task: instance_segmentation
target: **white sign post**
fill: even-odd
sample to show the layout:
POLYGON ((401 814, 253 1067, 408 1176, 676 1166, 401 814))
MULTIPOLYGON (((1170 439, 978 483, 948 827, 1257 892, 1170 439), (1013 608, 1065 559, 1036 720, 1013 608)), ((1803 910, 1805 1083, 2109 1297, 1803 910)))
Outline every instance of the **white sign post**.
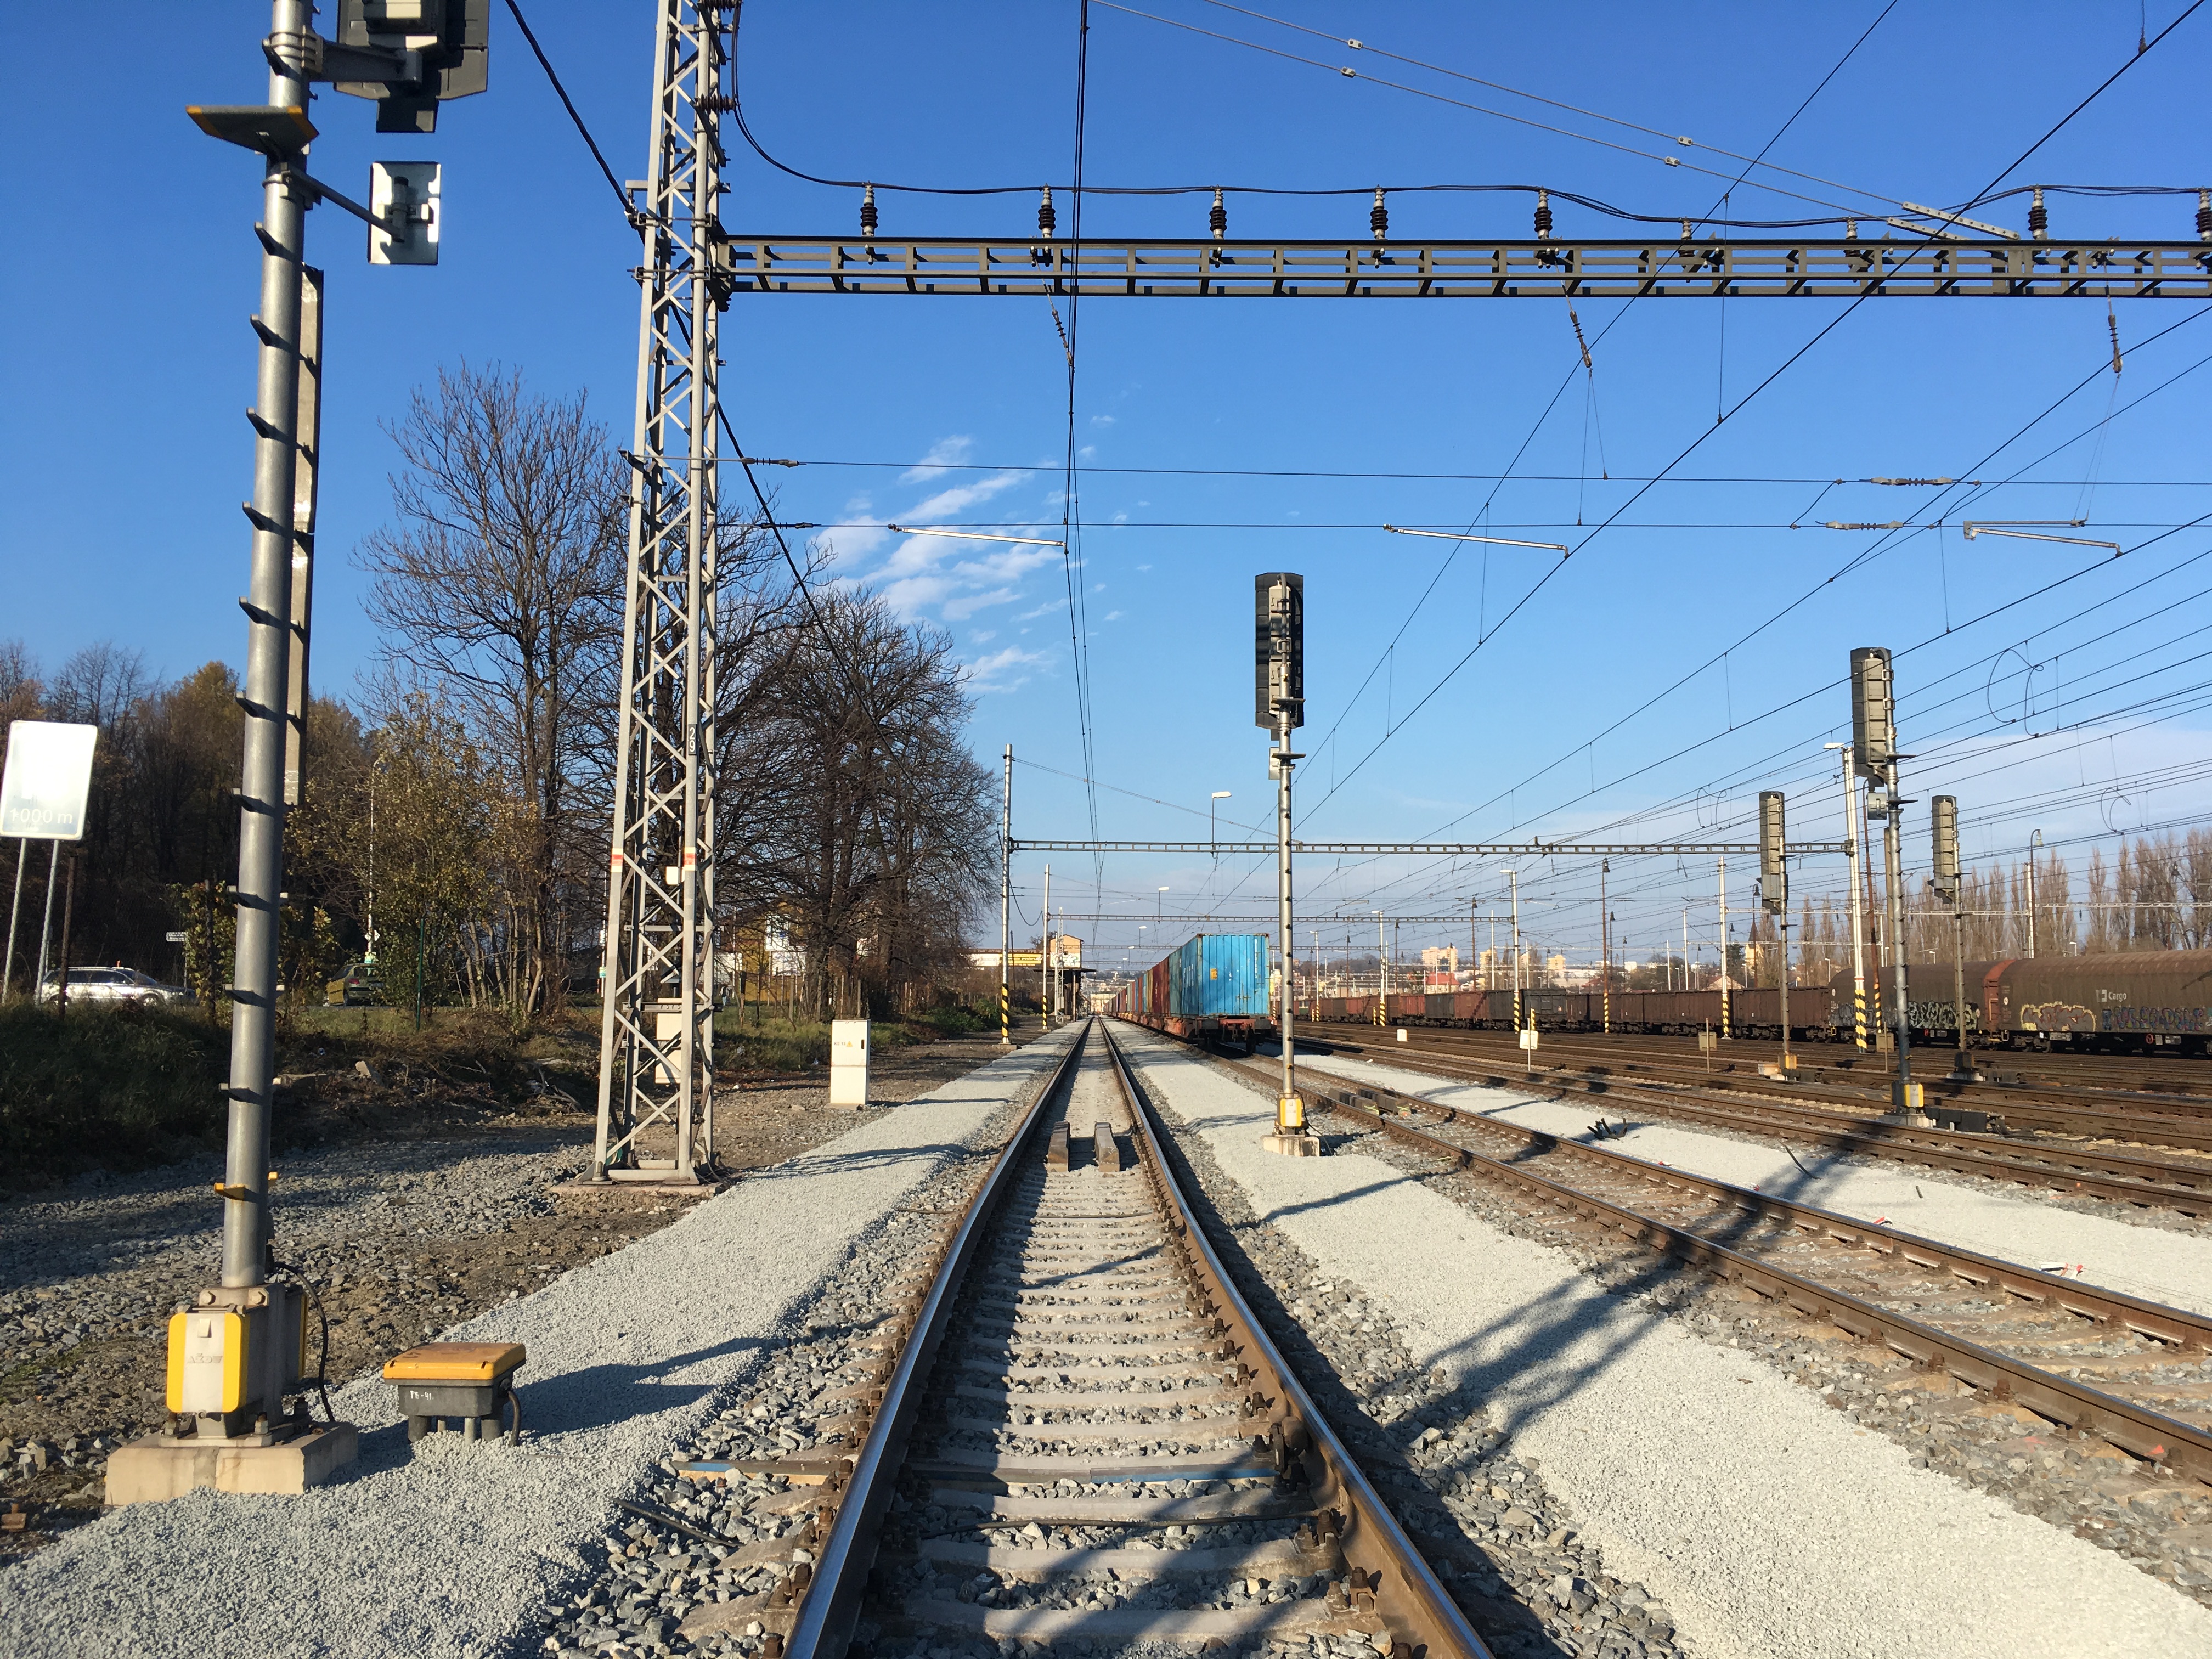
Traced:
POLYGON ((848 1019, 833 1019, 830 1048, 830 1106, 860 1108, 869 1104, 869 1023, 866 1018, 848 1019))
POLYGON ((38 964, 32 988, 34 997, 46 974, 48 941, 60 842, 82 838, 86 814, 90 769, 98 733, 97 726, 17 720, 10 727, 4 768, 0 769, 0 837, 15 836, 20 842, 5 958, 0 960, 0 1000, 11 985, 23 877, 29 839, 49 839, 52 848, 38 964))

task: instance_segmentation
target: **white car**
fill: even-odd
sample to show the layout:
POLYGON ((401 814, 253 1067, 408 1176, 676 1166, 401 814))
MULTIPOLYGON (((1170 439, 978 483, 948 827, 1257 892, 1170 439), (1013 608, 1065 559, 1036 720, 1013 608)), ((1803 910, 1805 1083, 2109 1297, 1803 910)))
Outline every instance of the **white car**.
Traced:
MULTIPOLYGON (((68 991, 70 1002, 176 1004, 191 1001, 190 994, 183 988, 163 983, 140 971, 119 967, 74 967, 68 971, 68 991)), ((40 1000, 52 1005, 58 1000, 58 986, 52 976, 40 988, 40 1000)))

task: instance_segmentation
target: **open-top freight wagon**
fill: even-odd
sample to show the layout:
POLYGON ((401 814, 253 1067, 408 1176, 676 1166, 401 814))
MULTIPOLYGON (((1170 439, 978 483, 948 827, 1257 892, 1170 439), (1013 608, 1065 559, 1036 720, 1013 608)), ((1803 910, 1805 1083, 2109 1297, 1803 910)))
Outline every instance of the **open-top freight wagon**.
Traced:
MULTIPOLYGON (((2203 1055, 2212 1051, 2212 950, 2009 959, 1966 963, 1967 1032, 1976 1047, 2203 1055)), ((1674 1034, 1723 1029, 1719 991, 1615 991, 1612 994, 1609 1024, 1614 1030, 1674 1034)), ((1390 995, 1383 1024, 1510 1030, 1515 1000, 1510 989, 1390 995)), ((1846 969, 1826 984, 1791 987, 1788 1008, 1793 1036, 1817 1041, 1850 1041, 1853 1022, 1851 974, 1846 969)), ((1954 1042, 1954 968, 1947 962, 1909 964, 1907 1014, 1917 1041, 1954 1042)), ((1608 1022, 1602 993, 1596 990, 1523 989, 1521 1019, 1541 1030, 1598 1030, 1608 1022)), ((1779 1037, 1779 992, 1767 987, 1729 991, 1727 1030, 1736 1037, 1779 1037)), ((1320 999, 1313 1016, 1316 1023, 1375 1024, 1375 997, 1369 996, 1320 999)), ((1881 1025, 1888 977, 1877 988, 1869 967, 1866 1012, 1870 1027, 1881 1025)))
POLYGON ((1273 1030, 1273 981, 1268 939, 1261 934, 1200 935, 1186 942, 1117 993, 1109 1012, 1180 1037, 1230 1036, 1247 1042, 1258 1031, 1273 1030))

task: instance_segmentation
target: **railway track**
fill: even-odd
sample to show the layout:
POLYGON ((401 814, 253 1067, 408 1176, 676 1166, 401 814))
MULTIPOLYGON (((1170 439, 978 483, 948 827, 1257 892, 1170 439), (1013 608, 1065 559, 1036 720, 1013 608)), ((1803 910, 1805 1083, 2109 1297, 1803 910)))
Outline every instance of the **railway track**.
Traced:
MULTIPOLYGON (((2021 1126, 2212 1150, 2212 1099, 2189 1086, 2212 1087, 2212 1076, 2192 1075, 2190 1064, 2153 1060, 2117 1061, 2103 1056, 2064 1060, 2041 1073, 2020 1066, 2017 1056, 1994 1050, 1975 1051, 1984 1080, 1958 1080, 1937 1067, 1948 1066, 1954 1049, 1939 1045, 1915 1048, 1923 1062, 1919 1078, 1928 1098, 1985 1110, 2002 1110, 2021 1126), (2081 1127, 2059 1127, 2068 1118, 2081 1127)), ((1548 1054, 1584 1068, 1700 1081, 1715 1086, 1760 1088, 1759 1058, 1737 1054, 1709 1061, 1702 1052, 1664 1037, 1575 1032, 1545 1036, 1548 1054)), ((1890 1061, 1848 1051, 1844 1057, 1827 1059, 1816 1043, 1796 1048, 1796 1089, 1814 1085, 1832 1091, 1835 1102, 1887 1110, 1891 1077, 1890 1061)), ((1509 1033, 1407 1026, 1419 1042, 1462 1052, 1518 1058, 1517 1045, 1509 1033)), ((1334 1022, 1306 1026, 1310 1031, 1373 1031, 1373 1027, 1334 1022)))
POLYGON ((2212 1483, 2212 1318, 2096 1287, 1853 1218, 1341 1078, 1307 1066, 1309 1102, 1382 1131, 1389 1138, 1632 1245, 1668 1255, 1948 1375, 1990 1397, 2015 1403, 2163 1469, 2212 1483))
POLYGON ((1703 1085, 1626 1079, 1616 1075, 1546 1066, 1534 1073, 1482 1058, 1406 1045, 1358 1045, 1322 1038, 1329 1047, 1455 1080, 1522 1090, 1532 1084, 1755 1136, 1784 1136, 1813 1147, 1899 1161, 2195 1215, 2212 1215, 2212 1164, 2146 1157, 2069 1140, 2045 1140, 2012 1133, 1915 1127, 1854 1111, 1804 1104, 1801 1097, 1789 1099, 1717 1091, 1703 1085))
POLYGON ((1487 1659, 1488 1651, 1276 1351, 1216 1258, 1162 1155, 1158 1133, 1103 1022, 1092 1021, 997 1159, 890 1330, 904 1340, 844 1439, 852 1454, 787 1474, 822 1482, 778 1588, 713 1610, 718 1629, 758 1633, 764 1659, 837 1659, 864 1619, 887 1639, 912 1637, 953 1644, 1058 1641, 1221 1643, 1359 1636, 1394 1659, 1487 1659))

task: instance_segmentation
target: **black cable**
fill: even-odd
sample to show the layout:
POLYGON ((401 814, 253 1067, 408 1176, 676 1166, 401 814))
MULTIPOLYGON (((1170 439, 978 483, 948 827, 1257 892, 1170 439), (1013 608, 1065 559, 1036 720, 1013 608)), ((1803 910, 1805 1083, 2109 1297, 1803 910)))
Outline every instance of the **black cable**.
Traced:
MULTIPOLYGON (((1087 591, 1074 572, 1077 530, 1077 400, 1081 283, 1071 284, 1066 340, 1066 429, 1063 500, 1063 569, 1069 590, 1069 621, 1077 689, 1079 735, 1086 779, 1096 775, 1096 766, 1088 655, 1087 591)), ((1079 270, 1082 242, 1083 186, 1087 119, 1087 64, 1090 0, 1079 0, 1073 167, 1073 180, 1070 250, 1079 270)), ((1088 814, 1092 841, 1099 840, 1097 788, 1086 782, 1088 814)), ((1094 896, 1103 879, 1103 856, 1094 854, 1094 896)))
POLYGON ((319 1346, 316 1373, 313 1380, 325 1411, 326 1422, 336 1423, 335 1414, 327 1393, 326 1375, 330 1343, 328 1317, 318 1290, 306 1273, 300 1268, 275 1260, 272 1255, 269 1264, 272 1269, 289 1275, 300 1285, 317 1315, 319 1328, 319 1346))
MULTIPOLYGON (((739 10, 732 22, 732 118, 748 147, 769 167, 800 181, 826 187, 955 198, 973 198, 1036 193, 1044 182, 969 186, 937 185, 818 175, 787 163, 762 144, 747 123, 739 85, 738 43, 743 13, 739 10)), ((1385 194, 1445 193, 1548 195, 1554 198, 1632 223, 1679 224, 1683 216, 1677 213, 1639 213, 1577 191, 1549 185, 1428 183, 1382 185, 1385 194)), ((1152 185, 1069 185, 1054 182, 1051 189, 1082 195, 1146 197, 1210 195, 1218 188, 1234 194, 1299 198, 1370 197, 1376 186, 1296 187, 1242 184, 1182 184, 1152 185)), ((1823 217, 1786 219, 1717 219, 1708 216, 1701 222, 1730 228, 1797 229, 1842 223, 1847 216, 1840 213, 1823 217)), ((2195 194, 2196 186, 2045 185, 2045 192, 2118 195, 2195 194)))
MULTIPOLYGON (((1766 155, 1845 65, 1899 2, 1890 1, 1754 156, 1748 161, 1730 189, 1744 185, 1752 169, 1762 164, 1766 155)), ((1723 192, 1723 202, 1726 203, 1728 192, 1723 192)), ((1887 202, 1896 198, 1878 198, 1887 202)), ((1773 188, 1755 184, 1753 187, 1773 188)), ((1703 221, 1699 222, 1726 222, 1703 221)))
MULTIPOLYGON (((1707 659, 1693 670, 1681 677, 1673 684, 1648 699, 1636 709, 1615 720, 1604 731, 1597 734, 1597 738, 1601 738, 1618 729, 1629 720, 1644 712, 1681 688, 1697 677, 1709 671, 1711 666, 1723 656, 1735 649, 1739 648, 1786 617, 1800 606, 1808 602, 1825 589, 1859 566, 1879 556, 1894 543, 1898 532, 1892 532, 1884 537, 1871 548, 1865 550, 1819 584, 1808 590, 1789 604, 1768 617, 1757 627, 1746 633, 1724 652, 1707 659)), ((1969 471, 1978 471, 2005 449, 2016 441, 2029 430, 2048 416, 2083 387, 2105 372, 2104 365, 2100 364, 2099 368, 2092 372, 2081 381, 2063 393, 2044 410, 2017 430, 2009 437, 1986 453, 1969 471)), ((2165 329, 2152 336, 2142 343, 2145 344, 2187 325, 2212 312, 2212 307, 2206 307, 2179 319, 2165 329)), ((1428 696, 1433 696, 1437 691, 1463 667, 1466 663, 1497 630, 1493 629, 1478 640, 1475 646, 1431 690, 1428 696)), ((1587 744, 1577 744, 1575 749, 1551 763, 1545 768, 1510 787, 1515 790, 1531 784, 1546 771, 1562 763, 1573 754, 1580 752, 1587 744)), ((1536 588, 1532 588, 1528 595, 1524 595, 1522 603, 1525 603, 1527 599, 1534 596, 1534 592, 1556 573, 1566 561, 1563 560, 1553 567, 1538 584, 1536 588)), ((1648 482, 1637 492, 1637 495, 1630 498, 1631 502, 1663 477, 1665 470, 1648 482)), ((1354 771, 1365 763, 1382 745, 1379 742, 1375 750, 1371 750, 1355 765, 1354 771)), ((1851 307, 1847 308, 1845 312, 1832 321, 1828 327, 1832 328, 1836 323, 1840 322, 1844 315, 1848 315, 1850 309, 1855 309, 1860 301, 1854 301, 1851 307)), ((2032 466, 2038 464, 2050 454, 2057 453, 2055 449, 2027 464, 2021 470, 2025 471, 2027 466, 2032 466)), ((1336 793, 1336 789, 1333 787, 1328 795, 1323 797, 1322 801, 1309 811, 1318 811, 1321 805, 1325 805, 1328 799, 1336 793)), ((1496 804, 1497 798, 1494 794, 1492 799, 1472 810, 1477 811, 1481 811, 1484 807, 1496 804)), ((1932 501, 1923 505, 1922 508, 1917 510, 1914 516, 1918 517, 1920 513, 1930 509, 1936 504, 1932 501)), ((1389 735, 1393 735, 1404 724, 1401 721, 1391 728, 1391 732, 1386 735, 1382 741, 1387 743, 1389 735)), ((1976 483, 1972 487, 1977 489, 1985 490, 1991 486, 1976 483)), ((1804 349, 1808 349, 1811 343, 1816 343, 1820 337, 1816 336, 1814 342, 1809 342, 1807 348, 1801 348, 1798 355, 1802 356, 1804 349)), ((1785 708, 1803 699, 1793 700, 1793 703, 1786 703, 1781 706, 1785 708)), ((1348 781, 1351 775, 1347 774, 1340 782, 1339 787, 1342 786, 1340 781, 1348 781)), ((1599 526, 1597 530, 1603 530, 1612 522, 1609 519, 1607 525, 1599 526)), ((1411 718, 1413 713, 1418 713, 1419 705, 1417 705, 1415 709, 1410 712, 1407 719, 1411 718)), ((1507 617, 1501 620, 1500 627, 1504 621, 1511 619, 1510 611, 1507 617)), ((1583 543, 1577 545, 1577 551, 1581 545, 1587 545, 1587 538, 1583 543)), ((2077 441, 2081 434, 2077 434, 2076 438, 2067 441, 2077 441)), ((1789 367, 1789 362, 1783 365, 1784 369, 1789 367)), ((2008 483, 2014 480, 2008 479, 1999 482, 2008 483)), ((1462 821, 1465 816, 1470 815, 1462 815, 1462 818, 1454 823, 1462 821)), ((1447 824, 1443 828, 1448 829, 1453 826, 1447 824)), ((1698 441, 1701 442, 1705 440, 1701 436, 1698 441)), ((1941 501, 1940 493, 1936 500, 1941 501)), ((2065 445, 2060 445, 2057 448, 2063 448, 2065 445)), ((1520 605, 1516 605, 1515 610, 1518 611, 1520 605)), ((1961 486, 1954 485, 1949 488, 1958 488, 1961 486)), ((1736 406, 1740 409, 1743 405, 1740 404, 1736 406)), ((1822 333, 1826 333, 1828 330, 1823 329, 1822 333)), ((1595 535, 1597 532, 1594 530, 1591 533, 1595 535)), ((1782 371, 1778 369, 1775 373, 1778 374, 1782 371)), ((2151 544, 2146 542, 2143 546, 2151 544)), ((1917 646, 1912 649, 1922 648, 1917 646)), ((1794 356, 1790 362, 1796 361, 1794 356)), ((2174 532, 2167 531, 2168 535, 2174 532)), ((1422 702, 1425 702, 1427 699, 1424 698, 1422 702)), ((1923 641, 1923 646, 1929 641, 1923 641)), ((1752 395, 1757 395, 1755 391, 1752 395)), ((1710 436, 1710 432, 1705 435, 1710 436)), ((2046 590, 2038 590, 2039 592, 2046 590)), ((1595 738, 1589 741, 1595 741, 1595 738)), ((1700 740, 1710 741, 1713 739, 1700 740)))
POLYGON ((552 87, 622 206, 626 219, 635 225, 639 213, 615 175, 520 10, 517 0, 505 0, 508 9, 552 87))
POLYGON ((2011 162, 1999 171, 1990 185, 1954 211, 1966 212, 1991 198, 1990 193, 2006 176, 2039 150, 2138 61, 2152 47, 2156 46, 2203 5, 2206 0, 2192 0, 2185 9, 2148 43, 2139 43, 2139 50, 2011 162))
POLYGON ((616 1508, 708 1545, 726 1545, 730 1540, 702 1529, 665 1510, 626 1500, 616 1500, 616 1508))

